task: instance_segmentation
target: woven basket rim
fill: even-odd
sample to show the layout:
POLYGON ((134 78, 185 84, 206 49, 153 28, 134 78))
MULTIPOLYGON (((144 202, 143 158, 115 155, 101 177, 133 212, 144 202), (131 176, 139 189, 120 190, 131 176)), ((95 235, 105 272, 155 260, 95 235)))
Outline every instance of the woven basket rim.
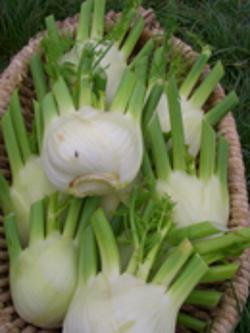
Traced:
MULTIPOLYGON (((231 214, 229 226, 245 226, 250 225, 250 219, 244 169, 240 143, 235 124, 232 114, 228 114, 220 123, 218 127, 218 132, 224 135, 229 142, 230 146, 229 169, 230 208, 231 214)), ((250 250, 246 250, 240 258, 240 268, 236 276, 233 281, 234 289, 233 293, 231 287, 227 288, 222 301, 214 314, 213 325, 211 329, 211 333, 230 333, 237 323, 239 318, 238 306, 242 309, 247 299, 250 276, 250 250)), ((39 51, 40 43, 45 32, 41 32, 31 39, 27 45, 14 56, 9 65, 0 76, 0 116, 5 112, 12 92, 22 83, 28 72, 28 65, 33 54, 39 51)), ((21 319, 17 317, 13 317, 14 309, 12 305, 5 306, 0 311, 0 332, 38 332, 33 327, 27 324, 21 319)), ((3 219, 0 215, 0 259, 1 257, 0 276, 0 301, 5 305, 10 298, 10 294, 6 287, 8 284, 8 267, 6 245, 2 223, 3 219)), ((158 39, 160 44, 163 35, 163 31, 155 18, 155 15, 152 9, 146 10, 141 8, 140 13, 145 19, 145 26, 142 37, 144 41, 151 37, 158 39)), ((179 49, 187 61, 194 62, 198 54, 193 51, 191 47, 179 39, 174 37, 173 40, 173 47, 179 49)), ((73 31, 76 27, 78 15, 57 23, 61 30, 62 29, 73 31)), ((224 89, 218 84, 211 98, 214 104, 224 97, 224 89)), ((106 15, 106 27, 112 26, 117 19, 118 14, 111 11, 106 15)))

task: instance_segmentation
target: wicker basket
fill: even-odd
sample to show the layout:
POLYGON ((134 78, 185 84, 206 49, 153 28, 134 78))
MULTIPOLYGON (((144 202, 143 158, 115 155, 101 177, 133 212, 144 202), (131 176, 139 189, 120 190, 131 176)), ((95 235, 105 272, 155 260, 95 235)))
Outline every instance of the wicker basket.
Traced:
MULTIPOLYGON (((212 320, 211 333, 230 333, 237 323, 239 317, 248 295, 248 289, 250 278, 250 250, 248 250, 240 257, 240 267, 238 273, 232 283, 218 286, 219 289, 225 291, 224 296, 219 306, 212 312, 206 312, 201 309, 187 307, 185 311, 191 311, 197 318, 201 318, 207 320, 212 320)), ((236 130, 235 121, 230 113, 223 119, 218 127, 218 131, 224 134, 230 145, 229 170, 230 212, 230 219, 229 223, 230 227, 239 226, 246 226, 250 223, 246 188, 243 163, 239 138, 236 130)), ((33 84, 28 67, 32 55, 40 49, 40 43, 44 33, 40 33, 34 38, 30 40, 29 44, 20 51, 12 60, 8 68, 4 71, 0 77, 0 113, 1 115, 6 111, 11 94, 17 86, 19 89, 20 95, 27 126, 30 128, 32 119, 32 103, 31 101, 34 96, 34 89, 33 84)), ((50 332, 37 329, 26 323, 18 317, 12 304, 9 290, 8 277, 8 257, 2 222, 4 217, 0 215, 0 322, 0 333, 10 332, 23 332, 27 333, 38 332, 50 332)), ((155 19, 153 10, 145 10, 141 8, 140 13, 144 16, 146 24, 141 38, 139 42, 139 48, 148 38, 153 36, 161 43, 163 32, 155 19)), ((190 47, 175 37, 173 40, 173 48, 181 53, 185 62, 191 66, 197 56, 190 47)), ((0 136, 0 168, 4 175, 10 178, 10 173, 8 161, 2 138, 0 136)), ((78 17, 67 18, 64 22, 58 24, 61 29, 75 31, 78 17)), ((224 92, 221 86, 218 86, 208 101, 208 105, 214 105, 223 98, 224 92)), ((109 12, 106 17, 106 29, 109 29, 117 19, 118 15, 113 12, 109 12)), ((178 332, 189 332, 178 328, 178 332)))

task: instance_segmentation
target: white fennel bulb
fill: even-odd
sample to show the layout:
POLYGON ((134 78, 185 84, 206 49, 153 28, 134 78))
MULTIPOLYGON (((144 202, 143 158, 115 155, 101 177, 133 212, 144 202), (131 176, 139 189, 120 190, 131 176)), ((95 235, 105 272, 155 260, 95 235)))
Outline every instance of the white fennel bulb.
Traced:
MULTIPOLYGON (((188 147, 188 151, 191 156, 196 156, 199 151, 200 147, 201 133, 202 121, 204 116, 204 112, 201 109, 193 107, 185 98, 181 98, 181 103, 183 122, 184 132, 185 138, 185 142, 188 147)), ((169 114, 167 98, 166 94, 163 94, 156 109, 159 117, 161 128, 164 133, 168 133, 171 131, 170 118, 169 114)))
POLYGON ((98 67, 102 68, 105 73, 107 78, 106 91, 106 101, 108 105, 110 105, 114 97, 123 74, 123 73, 127 66, 127 63, 124 55, 117 46, 110 43, 105 42, 104 44, 100 44, 96 41, 89 41, 82 44, 76 44, 74 48, 66 54, 60 59, 60 63, 62 64, 66 63, 75 66, 79 65, 84 48, 87 44, 89 48, 90 44, 92 47, 96 49, 95 60, 98 61, 98 55, 102 53, 104 54, 99 62, 98 67))
POLYGON ((77 289, 65 321, 63 332, 88 333, 94 332, 113 333, 142 333, 140 332, 151 333, 155 332, 164 333, 175 332, 177 314, 179 309, 174 306, 174 299, 171 299, 171 295, 166 294, 164 286, 160 286, 151 284, 146 284, 143 280, 126 273, 124 273, 114 280, 110 281, 102 274, 97 275, 94 279, 90 280, 88 284, 85 288, 77 289))
POLYGON ((36 326, 43 328, 53 328, 60 327, 64 318, 71 300, 76 285, 78 274, 77 261, 78 255, 77 251, 79 238, 82 228, 81 223, 78 223, 78 218, 82 221, 88 213, 84 210, 80 217, 82 205, 82 201, 76 198, 71 200, 65 219, 63 230, 61 231, 61 221, 57 221, 58 209, 58 194, 53 194, 49 199, 48 205, 45 211, 45 201, 39 201, 33 204, 31 208, 29 234, 29 241, 26 247, 22 249, 16 227, 14 214, 9 214, 5 219, 5 229, 9 255, 10 257, 10 287, 12 299, 17 312, 23 320, 36 326))
POLYGON ((14 212, 16 216, 18 229, 21 236, 24 243, 27 238, 29 227, 29 220, 30 208, 33 203, 54 192, 55 190, 45 174, 43 168, 40 157, 32 155, 27 161, 22 169, 18 173, 10 189, 10 196, 12 203, 14 212))
POLYGON ((90 195, 96 192, 99 194, 105 194, 113 190, 118 190, 124 188, 134 179, 137 174, 141 164, 143 148, 141 131, 139 126, 130 115, 125 116, 119 113, 105 112, 88 107, 64 117, 60 117, 54 121, 46 133, 43 158, 43 163, 48 177, 59 190, 63 191, 68 190, 77 196, 90 195))
MULTIPOLYGON (((128 63, 128 59, 132 53, 141 35, 144 25, 144 21, 142 17, 136 18, 136 11, 133 7, 125 12, 109 34, 104 37, 105 5, 106 0, 86 0, 82 5, 76 36, 72 48, 58 59, 59 66, 63 67, 64 65, 69 66, 70 70, 69 81, 73 84, 80 66, 84 48, 88 45, 95 49, 95 57, 96 67, 105 71, 107 79, 106 92, 106 99, 107 105, 110 105, 113 99, 124 71, 128 63), (129 30, 133 19, 135 23, 133 25, 131 31, 129 30)), ((57 30, 53 17, 49 17, 46 21, 48 32, 48 38, 47 43, 55 43, 55 35, 58 36, 56 39, 58 49, 62 48, 61 44, 62 42, 57 30)))
POLYGON ((15 307, 18 314, 28 322, 43 328, 54 328, 60 326, 65 314, 72 295, 74 290, 77 277, 77 263, 76 248, 72 240, 64 239, 58 234, 53 234, 45 240, 29 247, 22 252, 15 263, 15 265, 11 270, 10 278, 11 292, 15 307))
MULTIPOLYGON (((10 186, 2 175, 0 175, 1 190, 0 191, 0 199, 3 211, 6 214, 13 212, 17 215, 17 224, 20 237, 23 244, 27 242, 28 237, 29 221, 30 207, 35 202, 54 192, 55 189, 48 179, 44 171, 40 156, 40 146, 36 154, 31 151, 31 145, 25 125, 17 92, 15 92, 11 98, 9 111, 5 113, 2 119, 2 129, 11 171, 12 180, 10 186)), ((38 146, 39 136, 36 132, 35 142, 38 146)))
POLYGON ((173 171, 167 181, 161 180, 157 180, 157 192, 161 195, 167 194, 171 197, 175 204, 173 215, 174 220, 178 225, 179 227, 183 227, 203 221, 209 221, 226 227, 227 225, 229 214, 229 203, 224 195, 219 178, 215 174, 206 182, 198 178, 194 175, 187 174, 180 171, 173 171))
MULTIPOLYGON (((195 157, 199 153, 201 142, 202 123, 205 118, 211 125, 216 125, 223 116, 233 107, 237 104, 238 100, 234 92, 232 92, 227 96, 221 102, 211 109, 205 114, 203 107, 205 103, 223 76, 224 72, 222 64, 218 62, 201 84, 197 88, 198 81, 210 56, 210 51, 206 48, 201 55, 197 59, 195 63, 181 85, 179 89, 180 106, 183 120, 183 124, 185 144, 188 146, 188 152, 190 155, 195 157)), ((170 109, 169 111, 171 101, 167 98, 167 93, 164 93, 161 98, 157 107, 157 111, 162 131, 165 133, 169 133, 172 129, 170 118, 170 109)))
MULTIPOLYGON (((143 152, 143 141, 141 127, 141 114, 144 106, 145 86, 140 82, 136 82, 136 77, 132 72, 126 71, 120 84, 109 111, 104 111, 92 106, 91 100, 88 106, 82 106, 76 111, 65 82, 61 78, 56 84, 53 90, 59 106, 59 116, 56 109, 50 117, 51 110, 49 106, 43 110, 49 115, 43 142, 42 161, 45 173, 52 184, 59 190, 80 197, 91 195, 103 195, 122 190, 129 186, 138 174, 142 162, 143 152)), ((50 103, 43 103, 50 106, 53 97, 49 94, 50 103)))
MULTIPOLYGON (((103 212, 99 209, 92 215, 91 224, 85 231, 85 237, 80 256, 79 267, 79 277, 78 284, 63 325, 63 333, 94 333, 144 333, 175 333, 177 315, 180 308, 187 296, 207 270, 207 266, 198 255, 192 256, 192 245, 186 240, 169 255, 163 265, 150 281, 147 281, 149 272, 155 259, 160 239, 153 246, 149 252, 149 256, 138 258, 135 248, 131 258, 133 262, 136 254, 139 266, 132 269, 130 264, 125 272, 120 273, 120 261, 116 241, 110 225, 103 212), (93 228, 99 249, 101 260, 101 272, 96 274, 97 261, 93 236, 91 227, 93 228), (171 272, 165 267, 174 262, 175 266, 171 272), (140 265, 144 266, 143 273, 140 269, 140 265), (174 257, 178 259, 173 261, 174 257)), ((161 218, 158 226, 163 232, 162 220, 161 218)))
POLYGON ((149 141, 152 149, 152 160, 155 167, 156 175, 157 179, 156 184, 156 190, 160 196, 165 195, 169 195, 175 204, 173 212, 174 221, 178 227, 183 227, 204 221, 208 221, 226 228, 229 217, 229 199, 227 181, 228 149, 228 145, 225 139, 220 137, 217 143, 215 132, 206 120, 202 122, 201 145, 198 167, 195 160, 187 160, 188 152, 185 144, 184 125, 184 117, 182 112, 175 79, 173 77, 168 84, 167 93, 169 101, 169 106, 170 120, 172 127, 171 131, 172 159, 170 159, 163 134, 161 130, 157 115, 154 118, 149 125, 148 132, 149 141))

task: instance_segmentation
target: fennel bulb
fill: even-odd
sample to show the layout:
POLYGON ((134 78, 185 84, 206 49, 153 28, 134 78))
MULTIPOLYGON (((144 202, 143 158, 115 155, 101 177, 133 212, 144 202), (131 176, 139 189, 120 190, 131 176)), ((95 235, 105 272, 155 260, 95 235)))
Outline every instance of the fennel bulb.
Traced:
POLYGON ((95 61, 97 64, 97 68, 104 70, 107 78, 106 93, 106 99, 107 105, 110 105, 116 92, 124 71, 127 66, 127 62, 142 32, 144 25, 143 17, 139 17, 129 33, 128 32, 132 21, 135 16, 136 11, 133 4, 124 14, 108 35, 104 37, 105 5, 105 0, 86 0, 81 7, 80 17, 77 29, 76 37, 70 50, 65 53, 63 45, 65 42, 63 38, 59 36, 54 20, 51 16, 46 19, 46 23, 48 31, 48 36, 45 40, 45 54, 47 53, 48 64, 53 57, 52 52, 49 48, 53 45, 58 51, 58 70, 61 75, 65 74, 64 77, 73 87, 77 78, 77 74, 81 65, 81 60, 83 56, 83 50, 86 45, 91 45, 95 50, 95 61))
MULTIPOLYGON (((103 195, 126 188, 134 179, 138 173, 141 165, 143 152, 143 142, 140 124, 140 116, 144 105, 145 87, 140 82, 136 83, 135 75, 128 71, 124 76, 111 106, 111 111, 106 112, 90 105, 80 107, 79 110, 75 110, 70 94, 61 78, 54 88, 54 94, 59 107, 59 117, 56 110, 53 117, 47 123, 43 145, 42 156, 43 167, 48 178, 58 190, 80 197, 91 195, 103 195)), ((45 107, 44 112, 48 111, 45 107)))
MULTIPOLYGON (((62 233, 60 230, 62 225, 57 219, 59 207, 56 194, 53 194, 49 201, 48 207, 45 211, 44 201, 39 201, 33 204, 31 208, 29 234, 29 242, 26 248, 22 249, 16 227, 16 219, 14 214, 9 214, 5 219, 5 229, 10 260, 10 287, 12 299, 16 310, 21 317, 26 321, 36 326, 44 328, 55 328, 60 326, 64 317, 74 291, 77 279, 77 249, 80 229, 82 229, 81 224, 76 228, 79 216, 81 211, 82 203, 79 199, 72 199, 69 206, 62 233)), ((83 210, 81 220, 84 218, 85 210, 83 210)))
POLYGON ((20 235, 22 239, 22 242, 26 242, 28 233, 29 225, 29 220, 30 208, 33 203, 54 192, 54 188, 48 180, 44 173, 40 157, 35 156, 31 156, 27 161, 24 166, 19 172, 15 178, 13 183, 10 189, 10 196, 11 202, 13 206, 13 212, 15 213, 17 220, 17 225, 20 235))
MULTIPOLYGON (((202 125, 202 121, 204 117, 204 111, 200 109, 194 107, 187 102, 187 100, 181 97, 180 101, 182 108, 183 123, 185 138, 185 142, 189 148, 188 151, 190 155, 195 156, 198 154, 200 147, 201 129, 202 125)), ((169 108, 166 94, 163 94, 161 98, 157 107, 157 112, 159 116, 160 125, 163 133, 169 133, 171 130, 170 120, 169 113, 169 108)))
POLYGON ((210 221, 225 227, 227 226, 229 215, 229 205, 228 198, 224 195, 220 180, 216 175, 212 175, 209 181, 204 181, 198 178, 194 175, 192 175, 179 171, 173 171, 167 180, 158 180, 156 190, 161 195, 167 193, 172 199, 176 203, 173 215, 174 221, 181 227, 196 223, 203 221, 210 221))
POLYGON ((166 146, 157 117, 155 116, 148 128, 149 139, 152 148, 153 158, 157 176, 156 190, 159 195, 166 194, 170 195, 175 204, 173 217, 177 226, 182 227, 203 221, 208 221, 226 227, 229 216, 229 198, 227 184, 227 169, 228 145, 226 141, 221 137, 216 145, 216 138, 213 130, 206 120, 203 119, 200 158, 199 163, 198 176, 196 173, 196 168, 193 161, 193 166, 187 165, 187 151, 185 146, 183 124, 179 98, 175 80, 172 78, 169 82, 167 92, 170 103, 170 119, 172 126, 171 138, 172 144, 172 154, 173 158, 171 166, 166 146))
MULTIPOLYGON (((222 117, 232 108, 238 103, 238 98, 234 92, 231 93, 221 102, 205 114, 202 108, 208 98, 224 74, 222 65, 219 61, 205 79, 194 91, 194 89, 204 69, 210 55, 210 51, 206 48, 201 55, 200 55, 187 76, 184 80, 180 87, 179 92, 181 111, 183 120, 183 124, 185 143, 188 147, 188 151, 190 155, 195 157, 199 153, 201 141, 202 122, 205 118, 212 125, 217 124, 222 117)), ((170 107, 166 92, 162 95, 157 107, 157 111, 159 118, 161 128, 164 133, 169 133, 171 130, 170 107)))
POLYGON ((124 273, 115 280, 110 281, 101 274, 97 275, 94 279, 90 280, 86 287, 80 289, 76 292, 64 324, 63 332, 80 332, 89 333, 93 332, 114 333, 125 333, 158 332, 166 333, 175 332, 175 329, 178 310, 174 306, 175 300, 170 295, 166 294, 164 286, 160 286, 147 284, 142 280, 132 276, 131 274, 124 273))
POLYGON ((134 121, 132 117, 124 117, 124 115, 109 112, 105 113, 95 109, 86 107, 71 115, 60 118, 54 121, 46 134, 45 143, 48 145, 43 147, 46 151, 44 162, 44 167, 49 177, 55 184, 57 188, 63 191, 68 188, 77 196, 94 194, 97 190, 99 195, 109 193, 113 188, 118 190, 124 187, 134 179, 140 167, 142 152, 142 140, 139 126, 134 121), (53 164, 49 161, 53 158, 53 164))
MULTIPOLYGON (((175 332, 177 314, 184 300, 207 270, 207 266, 198 255, 192 256, 192 246, 186 239, 175 251, 169 254, 165 262, 151 281, 147 281, 148 272, 141 275, 137 269, 132 272, 129 268, 126 272, 120 273, 120 263, 117 245, 110 225, 102 211, 98 209, 91 218, 91 224, 96 238, 100 253, 102 266, 100 274, 96 272, 97 266, 95 245, 91 228, 85 229, 85 240, 81 250, 78 286, 77 287, 63 325, 63 332, 108 333, 129 332, 138 333, 144 332, 149 333, 161 332, 171 333, 175 332), (165 267, 173 260, 173 256, 177 258, 172 273, 165 267)), ((141 265, 145 260, 148 264, 147 256, 141 258, 141 265)), ((151 259, 150 269, 155 257, 150 255, 151 259)), ((151 250, 155 250, 158 244, 154 244, 151 250)))
MULTIPOLYGON (((28 236, 30 207, 33 203, 56 191, 53 186, 49 181, 44 172, 38 149, 38 154, 34 154, 31 150, 31 146, 25 126, 21 110, 18 94, 15 92, 11 98, 9 111, 5 113, 2 119, 2 130, 10 165, 12 177, 12 183, 10 187, 2 175, 0 176, 1 188, 0 199, 3 210, 5 214, 13 212, 17 215, 17 224, 22 243, 25 244, 28 236)), ((38 142, 38 137, 36 137, 36 141, 38 142)))
POLYGON ((90 41, 83 44, 76 44, 73 50, 63 56, 60 61, 61 64, 69 64, 72 66, 76 67, 79 65, 82 55, 85 44, 92 45, 96 50, 96 60, 98 60, 98 53, 103 54, 103 56, 100 61, 98 67, 104 69, 107 78, 106 91, 106 97, 107 105, 110 105, 114 97, 120 81, 122 77, 123 73, 127 66, 125 57, 121 51, 114 45, 110 43, 100 44, 96 41, 90 41))
POLYGON ((15 263, 15 267, 11 269, 10 277, 11 293, 16 310, 20 316, 28 322, 40 327, 47 328, 59 327, 64 317, 75 286, 77 275, 77 270, 76 249, 71 240, 65 239, 61 239, 60 234, 55 233, 42 242, 32 246, 24 250, 15 263))

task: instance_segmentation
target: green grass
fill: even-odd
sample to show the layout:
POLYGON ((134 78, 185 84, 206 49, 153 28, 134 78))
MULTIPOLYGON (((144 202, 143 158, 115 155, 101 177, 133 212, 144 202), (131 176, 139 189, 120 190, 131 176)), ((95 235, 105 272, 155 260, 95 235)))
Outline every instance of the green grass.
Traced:
MULTIPOLYGON (((249 191, 250 189, 250 0, 168 0, 144 0, 144 6, 155 8, 159 21, 166 27, 173 27, 177 22, 175 34, 193 46, 195 50, 199 51, 203 45, 209 44, 213 49, 213 56, 210 63, 214 63, 217 59, 221 59, 226 69, 226 75, 223 81, 224 88, 228 91, 234 88, 240 98, 240 103, 234 113, 241 141, 246 169, 246 177, 249 191)), ((38 31, 44 27, 44 17, 53 12, 58 20, 77 13, 82 0, 0 0, 0 71, 7 65, 11 57, 38 31)), ((246 308, 236 332, 241 333, 250 332, 250 301, 246 308)), ((108 0, 108 7, 117 10, 121 9, 125 2, 121 0, 108 0)))

